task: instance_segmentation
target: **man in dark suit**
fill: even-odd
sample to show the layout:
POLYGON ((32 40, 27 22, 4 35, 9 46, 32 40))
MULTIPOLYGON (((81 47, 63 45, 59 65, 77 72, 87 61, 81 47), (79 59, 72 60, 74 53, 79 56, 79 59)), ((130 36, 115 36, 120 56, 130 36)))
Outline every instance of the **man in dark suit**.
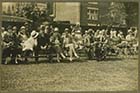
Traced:
POLYGON ((17 64, 18 63, 16 59, 17 55, 21 50, 20 46, 20 42, 17 36, 16 30, 13 29, 13 31, 10 25, 8 28, 8 29, 7 33, 3 36, 3 43, 2 58, 2 64, 6 64, 7 62, 6 63, 6 59, 9 55, 11 58, 11 63, 16 63, 17 64))
POLYGON ((43 27, 40 27, 39 34, 37 38, 37 43, 38 43, 36 47, 34 48, 35 50, 35 54, 36 58, 35 56, 35 61, 38 62, 39 57, 38 57, 40 49, 41 50, 45 50, 46 52, 47 48, 47 47, 49 43, 49 37, 50 37, 49 33, 45 32, 45 26, 41 26, 43 27))

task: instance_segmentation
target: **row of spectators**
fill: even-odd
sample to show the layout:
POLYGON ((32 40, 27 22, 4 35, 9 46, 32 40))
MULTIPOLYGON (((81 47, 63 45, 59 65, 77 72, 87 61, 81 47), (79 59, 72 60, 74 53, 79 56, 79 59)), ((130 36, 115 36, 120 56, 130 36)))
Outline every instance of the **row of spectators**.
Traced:
POLYGON ((131 54, 136 54, 138 51, 137 29, 128 29, 128 33, 125 37, 122 31, 118 31, 118 32, 114 29, 109 30, 105 29, 97 29, 96 31, 92 29, 88 29, 84 31, 84 33, 81 32, 82 28, 81 28, 79 23, 78 23, 72 28, 65 28, 64 32, 61 35, 60 31, 58 27, 53 27, 49 25, 40 25, 40 27, 38 31, 33 30, 30 34, 28 31, 25 26, 22 26, 19 31, 17 30, 16 26, 12 27, 8 27, 6 31, 4 27, 2 27, 2 38, 3 44, 2 42, 3 48, 3 59, 2 63, 4 64, 7 63, 6 57, 11 56, 11 62, 14 63, 18 63, 17 57, 20 57, 24 55, 25 59, 24 61, 26 62, 28 61, 27 56, 30 56, 31 54, 35 56, 35 61, 38 62, 39 56, 39 51, 43 50, 47 52, 46 53, 49 59, 51 62, 53 58, 52 54, 56 54, 57 58, 57 62, 60 62, 61 59, 66 59, 69 55, 69 60, 73 62, 74 57, 79 58, 79 56, 77 52, 79 50, 84 50, 88 57, 90 59, 94 57, 98 60, 104 59, 108 54, 113 53, 126 55, 131 54))

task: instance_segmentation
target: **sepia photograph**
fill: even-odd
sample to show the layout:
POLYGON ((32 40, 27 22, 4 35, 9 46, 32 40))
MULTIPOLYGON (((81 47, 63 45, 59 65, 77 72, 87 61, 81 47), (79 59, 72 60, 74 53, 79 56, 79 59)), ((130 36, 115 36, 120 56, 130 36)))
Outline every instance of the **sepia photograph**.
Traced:
POLYGON ((2 2, 1 17, 1 50, 1 61, 0 65, 1 71, 1 90, 10 92, 11 91, 67 91, 135 91, 134 93, 138 91, 138 72, 139 38, 138 33, 140 29, 139 26, 139 2, 134 2, 130 1, 126 2, 120 1, 116 2, 112 0, 106 1, 97 0, 91 2, 87 1, 69 2, 60 2, 43 0, 33 1, 12 2, 9 0, 9 1, 2 2))

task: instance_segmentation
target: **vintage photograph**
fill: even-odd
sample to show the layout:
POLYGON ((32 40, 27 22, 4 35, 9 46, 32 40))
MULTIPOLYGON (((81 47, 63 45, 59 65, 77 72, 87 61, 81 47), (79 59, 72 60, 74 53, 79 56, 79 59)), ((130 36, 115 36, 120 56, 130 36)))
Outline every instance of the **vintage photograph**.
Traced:
POLYGON ((138 91, 138 49, 139 43, 138 39, 139 23, 139 2, 124 2, 104 1, 95 1, 89 2, 85 1, 73 2, 65 2, 45 1, 23 2, 2 2, 2 10, 1 43, 2 47, 1 51, 2 56, 0 68, 1 68, 1 90, 4 91, 138 91))

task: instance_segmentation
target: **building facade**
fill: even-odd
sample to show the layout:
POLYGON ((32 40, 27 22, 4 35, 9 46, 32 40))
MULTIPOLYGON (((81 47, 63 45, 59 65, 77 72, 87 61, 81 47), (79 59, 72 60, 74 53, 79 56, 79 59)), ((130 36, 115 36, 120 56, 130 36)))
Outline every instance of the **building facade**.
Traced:
POLYGON ((78 2, 54 2, 54 7, 55 5, 54 9, 55 19, 53 20, 58 21, 70 21, 70 23, 74 24, 78 22, 80 22, 80 3, 78 2))
MULTIPOLYGON (((102 12, 100 6, 101 6, 99 2, 55 2, 55 7, 53 7, 55 12, 54 14, 56 15, 55 19, 53 20, 58 21, 70 21, 71 24, 74 24, 78 22, 82 25, 85 26, 94 26, 98 24, 100 24, 101 17, 100 16, 101 12, 102 12)), ((105 12, 108 12, 105 10, 104 8, 105 12)))
MULTIPOLYGON (((2 5, 2 10, 3 14, 14 15, 17 10, 18 7, 19 11, 25 6, 30 5, 34 3, 36 3, 39 8, 41 9, 46 8, 46 11, 49 11, 49 14, 52 15, 53 15, 53 20, 56 21, 68 21, 72 24, 76 24, 77 22, 84 26, 95 26, 99 24, 104 25, 112 24, 111 21, 111 20, 108 15, 111 2, 99 2, 101 1, 95 2, 88 2, 84 1, 78 2, 56 2, 50 1, 46 2, 11 2, 3 2, 2 5)), ((123 22, 127 23, 128 26, 137 26, 138 24, 138 4, 136 3, 127 3, 125 2, 124 4, 126 8, 126 12, 128 15, 125 21, 123 22)))
POLYGON ((98 24, 99 20, 99 6, 98 8, 99 4, 98 2, 81 2, 80 9, 80 21, 81 25, 83 25, 94 26, 98 24))

